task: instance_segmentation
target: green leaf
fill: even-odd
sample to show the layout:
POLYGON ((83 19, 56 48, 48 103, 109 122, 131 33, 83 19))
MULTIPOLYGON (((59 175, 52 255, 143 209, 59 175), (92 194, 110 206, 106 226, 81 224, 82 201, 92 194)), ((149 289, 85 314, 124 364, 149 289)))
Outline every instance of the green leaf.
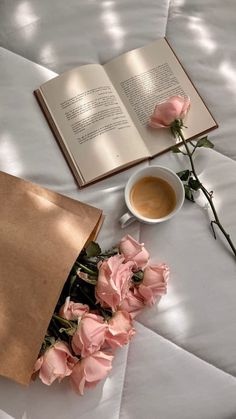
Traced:
POLYGON ((190 176, 188 183, 189 187, 194 190, 196 191, 200 188, 200 184, 201 185, 199 181, 191 177, 190 176))
POLYGON ((46 335, 42 344, 40 352, 42 354, 49 348, 54 345, 56 341, 54 337, 46 335))
POLYGON ((88 257, 92 257, 97 256, 101 253, 101 249, 99 245, 98 244, 98 243, 91 241, 93 242, 90 242, 88 246, 87 246, 85 250, 88 257))
POLYGON ((187 181, 189 177, 190 173, 190 171, 188 170, 184 170, 176 173, 179 178, 183 181, 187 181))
POLYGON ((77 328, 76 327, 75 325, 74 327, 68 328, 61 328, 59 329, 59 333, 65 333, 69 336, 73 336, 77 328))
POLYGON ((184 185, 185 193, 185 197, 186 199, 192 201, 190 202, 195 202, 193 195, 193 191, 192 190, 188 185, 184 185))
POLYGON ((91 277, 87 274, 82 272, 80 274, 80 269, 78 269, 77 274, 79 278, 88 283, 92 285, 96 285, 97 283, 97 278, 93 278, 91 277), (88 276, 85 276, 86 275, 88 276))
POLYGON ((207 135, 206 137, 204 137, 198 140, 196 144, 196 147, 214 148, 214 144, 209 140, 208 139, 207 135))
POLYGON ((172 145, 171 151, 174 153, 182 153, 182 152, 177 144, 173 146, 172 145))
POLYGON ((118 252, 119 254, 119 248, 117 247, 112 247, 112 249, 102 252, 100 256, 102 258, 100 259, 109 258, 111 256, 113 256, 117 254, 118 252))
POLYGON ((100 309, 101 313, 107 323, 112 317, 112 311, 105 309, 101 307, 100 309))
POLYGON ((136 284, 140 283, 141 282, 142 282, 144 276, 144 272, 142 270, 138 270, 140 271, 135 272, 132 277, 133 282, 136 284))
POLYGON ((47 336, 47 334, 44 339, 48 346, 49 345, 51 346, 55 344, 55 338, 51 336, 47 336))

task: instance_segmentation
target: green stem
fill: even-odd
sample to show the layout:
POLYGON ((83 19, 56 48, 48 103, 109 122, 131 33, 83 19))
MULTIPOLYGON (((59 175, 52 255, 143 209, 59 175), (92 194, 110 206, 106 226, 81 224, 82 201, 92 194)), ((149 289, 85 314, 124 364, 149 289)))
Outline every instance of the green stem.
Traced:
POLYGON ((94 307, 94 309, 98 310, 105 319, 106 319, 107 316, 104 315, 104 310, 95 303, 93 301, 87 294, 87 293, 83 291, 82 287, 79 288, 79 289, 82 294, 86 297, 92 307, 94 307))
POLYGON ((61 322, 59 323, 61 323, 68 327, 68 326, 71 327, 71 325, 70 321, 67 320, 63 318, 62 317, 55 314, 53 314, 52 318, 61 322))
POLYGON ((217 214, 214 204, 213 205, 212 193, 209 193, 208 191, 203 185, 200 181, 197 175, 194 165, 192 157, 192 154, 184 137, 181 128, 179 128, 176 132, 179 137, 182 141, 190 161, 192 172, 195 178, 199 183, 200 188, 205 196, 209 203, 214 216, 214 221, 211 222, 212 229, 213 227, 212 223, 216 224, 221 231, 228 243, 236 258, 236 249, 231 239, 229 234, 226 232, 221 223, 217 214))
POLYGON ((89 297, 87 293, 83 291, 82 287, 79 287, 79 291, 85 296, 91 305, 93 308, 94 306, 94 308, 99 310, 99 308, 93 300, 89 297))
POLYGON ((85 272, 91 274, 89 275, 97 276, 97 273, 86 266, 77 261, 76 260, 75 265, 76 265, 84 270, 85 272))

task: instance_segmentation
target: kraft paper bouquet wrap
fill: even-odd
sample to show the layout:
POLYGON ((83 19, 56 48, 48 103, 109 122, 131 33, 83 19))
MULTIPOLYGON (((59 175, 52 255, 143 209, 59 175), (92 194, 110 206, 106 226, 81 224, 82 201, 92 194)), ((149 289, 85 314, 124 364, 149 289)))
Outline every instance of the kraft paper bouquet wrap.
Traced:
POLYGON ((38 186, 2 172, 0 172, 0 323, 0 375, 10 378, 22 384, 26 384, 30 382, 35 362, 37 358, 49 323, 62 289, 74 262, 80 252, 87 242, 95 239, 102 220, 102 211, 90 206, 42 188, 38 186))

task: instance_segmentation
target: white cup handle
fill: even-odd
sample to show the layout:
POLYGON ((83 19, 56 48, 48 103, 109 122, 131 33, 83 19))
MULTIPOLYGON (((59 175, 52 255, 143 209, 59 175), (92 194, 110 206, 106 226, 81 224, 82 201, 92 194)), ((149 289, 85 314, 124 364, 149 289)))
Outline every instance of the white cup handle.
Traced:
POLYGON ((137 220, 135 216, 132 213, 128 212, 126 213, 120 217, 119 222, 121 226, 121 228, 124 228, 136 220, 137 220))

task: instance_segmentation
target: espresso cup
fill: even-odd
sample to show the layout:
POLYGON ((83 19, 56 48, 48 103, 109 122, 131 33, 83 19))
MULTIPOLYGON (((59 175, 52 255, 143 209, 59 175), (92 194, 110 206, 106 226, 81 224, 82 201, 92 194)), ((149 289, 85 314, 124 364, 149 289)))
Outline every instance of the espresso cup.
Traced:
POLYGON ((136 220, 148 224, 154 224, 169 220, 171 218, 179 211, 183 204, 185 196, 184 188, 182 183, 178 176, 170 169, 162 166, 155 166, 157 165, 143 168, 134 173, 129 179, 125 187, 125 193, 124 191, 126 205, 129 211, 122 216, 119 221, 122 229, 136 220))

